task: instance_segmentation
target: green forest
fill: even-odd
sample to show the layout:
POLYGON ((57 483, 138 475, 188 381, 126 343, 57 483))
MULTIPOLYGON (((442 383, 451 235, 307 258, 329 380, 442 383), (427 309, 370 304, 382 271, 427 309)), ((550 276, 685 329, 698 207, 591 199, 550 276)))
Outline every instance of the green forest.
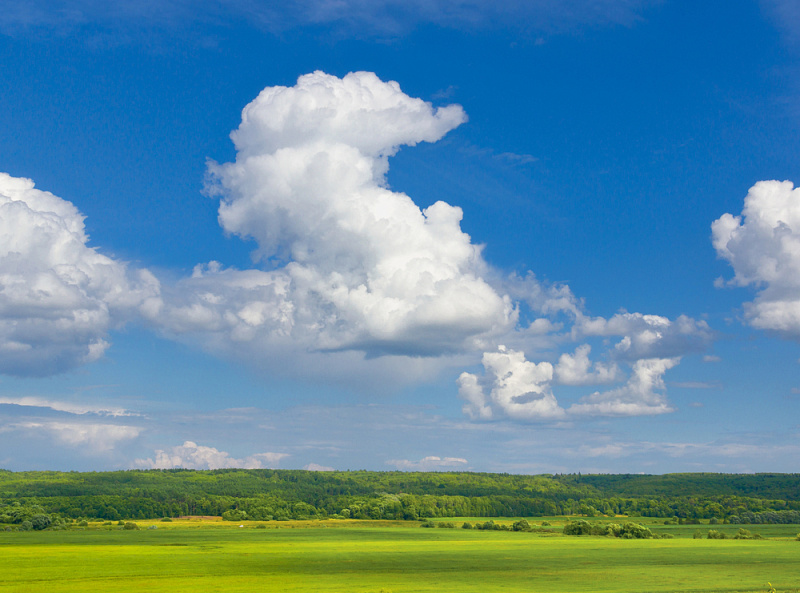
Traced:
POLYGON ((412 521, 446 517, 539 517, 560 515, 587 516, 638 516, 670 519, 684 524, 701 520, 734 524, 800 523, 800 474, 722 474, 704 473, 653 475, 519 475, 459 472, 447 473, 346 471, 260 470, 225 469, 221 470, 136 470, 109 472, 13 472, 0 469, 0 524, 13 525, 27 522, 37 530, 65 521, 93 518, 116 521, 197 515, 220 516, 230 521, 341 518, 412 521))

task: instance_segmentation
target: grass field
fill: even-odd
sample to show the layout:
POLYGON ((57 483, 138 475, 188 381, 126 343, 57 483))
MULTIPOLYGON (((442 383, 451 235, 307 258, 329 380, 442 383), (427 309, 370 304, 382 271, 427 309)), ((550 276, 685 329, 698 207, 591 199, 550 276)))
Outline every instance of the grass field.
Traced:
MULTIPOLYGON (((652 526, 656 530, 675 533, 675 539, 631 540, 597 537, 569 537, 559 534, 563 519, 552 518, 554 533, 527 533, 454 529, 424 529, 409 523, 327 521, 270 523, 268 528, 209 521, 140 522, 142 531, 124 531, 96 524, 84 531, 0 533, 0 591, 56 593, 82 591, 247 592, 260 591, 369 593, 456 592, 740 592, 767 591, 769 580, 780 593, 800 590, 800 542, 794 540, 799 526, 751 526, 768 540, 695 540, 690 536, 698 526, 652 526)), ((735 526, 711 526, 735 534, 735 526)))

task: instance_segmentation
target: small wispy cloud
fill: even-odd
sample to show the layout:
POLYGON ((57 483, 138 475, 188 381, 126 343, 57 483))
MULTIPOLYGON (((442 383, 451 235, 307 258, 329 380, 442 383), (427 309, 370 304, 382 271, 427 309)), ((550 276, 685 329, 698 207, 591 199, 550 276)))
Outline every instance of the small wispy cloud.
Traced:
POLYGON ((78 415, 93 414, 116 417, 133 416, 140 416, 140 414, 121 408, 111 407, 100 405, 68 402, 52 400, 33 396, 15 397, 6 397, 0 396, 0 404, 13 405, 25 407, 48 408, 52 410, 78 415))
POLYGON ((767 14, 771 18, 775 25, 782 33, 783 40, 792 47, 800 47, 800 4, 795 0, 760 0, 767 14))
MULTIPOLYGON (((244 21, 255 28, 274 33, 310 26, 325 27, 334 35, 354 37, 391 39, 408 33, 423 24, 467 31, 506 28, 528 34, 535 32, 548 34, 573 31, 595 26, 612 25, 630 26, 639 21, 645 8, 657 0, 562 0, 558 2, 519 2, 515 0, 498 0, 492 3, 457 0, 290 0, 283 2, 254 2, 250 0, 227 0, 223 2, 194 3, 183 0, 118 0, 108 3, 91 0, 7 2, 0 13, 0 32, 17 35, 36 34, 41 31, 56 31, 62 34, 80 31, 125 33, 116 43, 142 38, 146 33, 173 31, 183 32, 244 21)), ((537 43, 540 36, 531 36, 537 43)))
POLYGON ((447 471, 461 469, 467 469, 468 461, 463 458, 431 456, 427 456, 417 461, 413 461, 404 459, 398 460, 388 460, 386 464, 405 471, 447 471))
POLYGON ((439 90, 433 94, 431 98, 438 100, 449 99, 454 95, 458 88, 453 85, 449 85, 447 88, 439 90))
POLYGON ((525 153, 517 153, 508 151, 498 152, 491 148, 477 145, 470 143, 464 143, 458 148, 461 153, 474 158, 490 158, 502 162, 515 165, 536 163, 539 159, 533 155, 525 153))
POLYGON ((671 382, 668 384, 672 387, 691 389, 707 389, 718 390, 723 388, 722 384, 717 382, 688 381, 684 382, 671 382))
POLYGON ((706 459, 717 457, 722 458, 729 458, 770 459, 782 454, 793 453, 800 453, 800 445, 774 445, 734 442, 712 442, 708 443, 631 441, 629 442, 611 442, 599 445, 585 445, 566 451, 570 456, 579 457, 634 457, 638 455, 659 453, 675 458, 685 458, 702 457, 706 459))
POLYGON ((12 429, 21 430, 30 434, 41 433, 46 434, 67 445, 86 448, 91 453, 105 453, 115 448, 119 443, 137 438, 144 429, 140 427, 125 425, 109 424, 66 422, 26 422, 8 426, 12 429))
POLYGON ((529 154, 519 154, 511 152, 504 152, 497 155, 497 158, 518 164, 528 164, 536 162, 540 159, 539 158, 529 154))

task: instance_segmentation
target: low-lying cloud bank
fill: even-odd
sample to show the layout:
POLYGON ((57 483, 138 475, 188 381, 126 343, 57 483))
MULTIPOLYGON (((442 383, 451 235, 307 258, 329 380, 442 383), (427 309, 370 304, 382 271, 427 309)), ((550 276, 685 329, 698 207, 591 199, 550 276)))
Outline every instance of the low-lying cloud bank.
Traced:
MULTIPOLYGON (((532 274, 506 277, 483 260, 482 249, 461 229, 462 209, 441 201, 421 210, 408 195, 389 189, 386 179, 390 158, 403 146, 436 141, 467 120, 459 105, 438 107, 404 94, 396 82, 384 82, 372 73, 358 72, 340 78, 317 72, 300 77, 294 87, 268 87, 243 110, 241 124, 231 135, 237 151, 235 162, 209 164, 208 192, 220 198, 219 221, 224 232, 255 241, 254 268, 240 271, 213 261, 198 265, 191 276, 175 282, 160 282, 152 273, 106 256, 89 246, 81 215, 73 204, 35 188, 32 181, 0 174, 0 373, 23 375, 50 375, 100 358, 109 345, 109 331, 134 320, 164 335, 267 372, 361 386, 365 383, 403 385, 468 367, 456 381, 465 414, 473 420, 559 421, 589 416, 628 416, 671 412, 663 376, 685 356, 705 352, 715 334, 703 320, 622 311, 608 318, 591 316, 568 286, 543 283, 532 274), (586 391, 565 406, 555 396, 560 385, 586 391)), ((800 198, 789 182, 760 182, 749 191, 742 216, 723 215, 712 227, 714 247, 736 270, 730 285, 760 287, 756 300, 745 307, 748 321, 756 327, 775 330, 796 338, 800 333, 800 198)), ((161 451, 146 463, 158 468, 186 462, 201 465, 218 453, 215 464, 226 464, 224 452, 207 451, 187 441, 181 450, 161 451)), ((268 463, 267 457, 236 462, 268 463)))
POLYGON ((137 459, 135 465, 140 468, 147 469, 172 469, 179 468, 207 470, 214 469, 237 468, 251 469, 276 468, 281 459, 288 457, 288 454, 268 452, 251 455, 245 458, 238 459, 233 457, 228 453, 212 447, 200 445, 191 441, 185 441, 182 445, 176 446, 168 450, 155 450, 155 458, 137 459))
POLYGON ((386 464, 402 471, 419 471, 423 472, 440 471, 465 471, 469 469, 468 462, 466 459, 462 458, 431 456, 426 456, 418 461, 404 460, 388 460, 386 464))

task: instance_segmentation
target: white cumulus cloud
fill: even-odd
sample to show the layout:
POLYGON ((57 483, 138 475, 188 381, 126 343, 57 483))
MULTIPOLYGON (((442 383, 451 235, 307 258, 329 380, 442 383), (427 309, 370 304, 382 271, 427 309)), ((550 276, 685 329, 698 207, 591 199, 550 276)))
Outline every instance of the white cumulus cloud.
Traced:
POLYGON ((663 376, 665 372, 679 363, 679 358, 660 359, 654 358, 637 360, 633 365, 631 375, 625 385, 605 392, 596 392, 573 405, 568 410, 570 414, 612 416, 633 416, 663 414, 673 411, 663 393, 665 387, 663 376))
POLYGON ((745 198, 743 211, 738 217, 727 213, 712 223, 713 244, 719 256, 730 263, 736 275, 725 284, 732 286, 753 286, 760 290, 753 302, 745 304, 745 315, 751 325, 757 328, 777 331, 792 339, 800 339, 800 188, 794 188, 790 181, 760 181, 751 188, 745 198))
POLYGON ((124 264, 99 253, 88 245, 82 216, 73 204, 50 193, 36 189, 31 180, 0 173, 0 373, 19 375, 48 375, 99 359, 108 346, 107 331, 135 315, 155 313, 159 305, 159 282, 147 270, 131 270, 124 264))
POLYGON ((526 360, 524 353, 508 349, 501 345, 496 352, 485 352, 482 359, 485 372, 482 378, 470 373, 462 373, 457 381, 460 395, 467 402, 461 410, 473 419, 487 419, 493 417, 495 409, 508 418, 524 420, 549 420, 562 418, 565 412, 558 404, 549 386, 553 376, 553 365, 548 362, 535 363, 526 360))
POLYGON ((513 328, 517 314, 509 298, 495 290, 484 278, 487 269, 480 250, 460 228, 462 209, 440 201, 422 210, 407 195, 389 190, 385 178, 389 158, 403 145, 435 141, 467 119, 459 105, 437 108, 403 93, 397 83, 380 81, 373 73, 359 72, 340 78, 318 72, 300 77, 294 87, 268 87, 243 110, 241 126, 231 134, 238 152, 235 162, 209 165, 210 191, 221 196, 219 221, 226 232, 257 241, 255 256, 262 269, 243 271, 223 268, 215 263, 200 267, 173 290, 159 320, 170 333, 204 343, 212 351, 266 360, 277 350, 301 352, 358 352, 360 356, 437 356, 474 350, 480 339, 513 328))
POLYGON ((591 371, 588 359, 589 347, 585 345, 578 348, 575 355, 564 354, 555 368, 548 362, 536 363, 526 360, 524 353, 500 346, 497 352, 488 352, 483 355, 484 376, 463 372, 457 380, 460 397, 466 402, 462 408, 463 413, 474 420, 505 418, 516 420, 556 421, 584 416, 635 416, 660 414, 674 411, 667 401, 663 376, 665 372, 679 363, 681 358, 661 359, 657 358, 641 359, 632 363, 630 375, 622 385, 603 392, 597 391, 583 398, 566 409, 560 406, 552 390, 555 375, 560 374, 560 383, 570 385, 587 385, 613 381, 622 374, 617 367, 600 366, 591 371))
POLYGON ((168 450, 155 450, 155 458, 137 459, 135 463, 137 467, 152 469, 169 469, 173 468, 204 469, 240 468, 249 469, 274 468, 284 458, 289 454, 269 452, 254 454, 242 459, 233 458, 229 453, 212 447, 200 445, 191 441, 185 441, 182 445, 176 446, 168 450))
POLYGON ((578 347, 573 354, 564 353, 560 357, 554 371, 557 382, 567 385, 585 385, 611 383, 615 381, 621 372, 616 364, 591 363, 589 356, 592 347, 585 344, 578 347))
POLYGON ((705 321, 682 315, 673 320, 663 316, 648 314, 621 312, 607 319, 602 317, 591 317, 579 314, 572 329, 573 339, 592 336, 621 337, 613 351, 613 355, 624 360, 633 361, 644 358, 658 358, 679 357, 692 352, 704 351, 714 339, 714 333, 705 321))

